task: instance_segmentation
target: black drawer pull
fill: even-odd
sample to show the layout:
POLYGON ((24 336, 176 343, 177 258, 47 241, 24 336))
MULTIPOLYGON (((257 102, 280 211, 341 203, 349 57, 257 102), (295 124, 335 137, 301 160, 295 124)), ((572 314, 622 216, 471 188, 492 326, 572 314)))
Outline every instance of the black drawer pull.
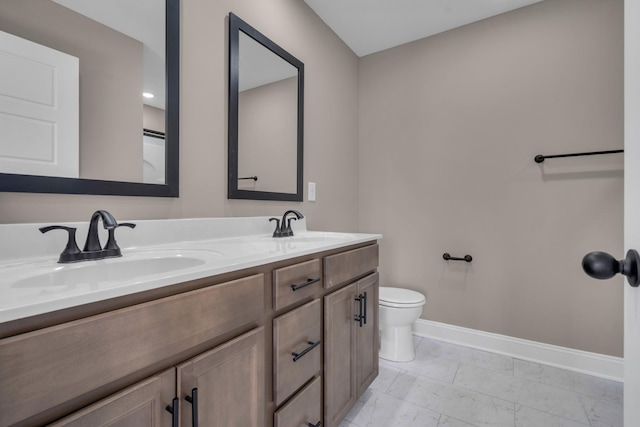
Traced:
POLYGON ((179 419, 179 400, 177 397, 172 400, 172 405, 167 405, 165 409, 166 409, 166 411, 172 414, 172 427, 178 427, 179 419))
POLYGON ((192 407, 192 427, 198 427, 198 390, 197 388, 193 388, 190 397, 189 395, 185 396, 185 400, 190 403, 191 403, 192 407))
POLYGON ((305 287, 318 282, 322 279, 319 278, 313 279, 309 278, 306 282, 299 284, 292 284, 291 287, 293 291, 296 291, 297 290, 305 287))
POLYGON ((293 357, 293 362, 295 362, 306 354, 321 343, 321 340, 318 340, 314 342, 308 341, 309 346, 300 353, 298 353, 292 352, 291 354, 293 357))
POLYGON ((318 423, 314 424, 308 422, 307 425, 309 427, 320 427, 322 425, 321 421, 318 421, 318 423))

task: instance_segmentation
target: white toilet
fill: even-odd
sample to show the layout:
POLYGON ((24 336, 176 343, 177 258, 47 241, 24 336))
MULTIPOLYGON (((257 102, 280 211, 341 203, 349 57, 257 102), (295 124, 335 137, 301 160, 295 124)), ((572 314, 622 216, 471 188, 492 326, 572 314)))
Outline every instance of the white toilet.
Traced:
POLYGON ((425 296, 418 292, 406 289, 390 287, 379 287, 379 303, 380 357, 387 360, 399 362, 407 362, 415 359, 415 351, 411 327, 414 322, 421 316, 422 308, 426 302, 425 296))

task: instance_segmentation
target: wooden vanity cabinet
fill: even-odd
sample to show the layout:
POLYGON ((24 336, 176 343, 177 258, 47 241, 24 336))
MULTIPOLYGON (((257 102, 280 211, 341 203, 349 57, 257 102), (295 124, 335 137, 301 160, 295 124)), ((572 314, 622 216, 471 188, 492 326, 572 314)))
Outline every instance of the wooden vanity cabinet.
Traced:
POLYGON ((357 294, 367 296, 364 302, 365 306, 366 320, 361 327, 357 323, 356 330, 356 394, 359 398, 378 375, 379 369, 379 321, 378 312, 379 290, 379 273, 374 273, 357 282, 357 294))
POLYGON ((316 299, 274 319, 273 333, 274 345, 274 399, 276 406, 280 405, 308 381, 322 372, 322 312, 320 299, 316 299))
POLYGON ((324 258, 324 286, 328 289, 350 282, 355 278, 363 276, 363 275, 376 270, 378 266, 379 249, 377 244, 363 247, 328 256, 324 258))
POLYGON ((274 427, 301 427, 322 425, 322 379, 317 377, 307 385, 274 414, 274 427))
POLYGON ((73 414, 51 425, 51 427, 74 427, 97 426, 124 427, 136 426, 143 427, 172 427, 172 415, 166 411, 166 406, 171 403, 175 395, 175 369, 170 369, 143 381, 73 414))
POLYGON ((372 273, 364 278, 331 293, 324 297, 324 322, 325 350, 324 373, 324 426, 338 426, 360 396, 378 374, 379 331, 378 326, 378 273, 372 273))
POLYGON ((264 427, 265 392, 264 345, 264 328, 261 327, 186 362, 177 367, 177 388, 180 401, 180 418, 182 427, 190 427, 196 425, 192 420, 197 419, 198 426, 231 426, 264 427))
POLYGON ((378 246, 374 244, 327 255, 322 260, 324 290, 309 290, 295 295, 289 288, 295 283, 312 282, 319 273, 317 264, 311 261, 291 266, 274 273, 274 307, 278 308, 304 301, 304 297, 321 297, 274 319, 274 393, 276 406, 283 405, 274 412, 274 427, 317 425, 328 426, 338 426, 360 396, 378 374, 378 264, 378 246), (315 377, 315 359, 311 358, 307 361, 313 364, 299 370, 294 369, 295 363, 290 362, 292 349, 282 343, 311 344, 315 342, 315 323, 320 316, 322 321, 324 355, 323 367, 317 371, 321 376, 315 377), (322 313, 315 314, 315 307, 319 308, 323 305, 322 313), (310 378, 315 378, 301 389, 299 387, 310 378), (281 360, 289 363, 284 365, 281 360))
POLYGON ((264 328, 260 327, 217 347, 171 369, 165 371, 85 408, 51 425, 53 427, 94 427, 98 426, 147 427, 173 427, 174 416, 179 419, 181 427, 194 426, 194 417, 200 426, 235 426, 264 427, 264 328))
POLYGON ((319 258, 308 261, 277 269, 273 273, 273 306, 274 310, 279 310, 304 300, 315 295, 322 288, 321 261, 319 258))
POLYGON ((324 426, 331 426, 338 425, 356 402, 356 381, 355 377, 356 369, 355 363, 356 345, 356 332, 354 300, 357 294, 357 284, 353 283, 324 297, 324 315, 325 319, 324 328, 325 343, 324 374, 324 426))
POLYGON ((345 249, 335 249, 176 285, 169 289, 123 301, 98 312, 85 307, 45 324, 28 319, 33 328, 0 339, 0 426, 41 426, 47 424, 60 427, 139 426, 145 427, 168 426, 192 427, 195 415, 199 426, 286 427, 310 425, 337 426, 378 372, 378 274, 378 245, 369 243, 345 249), (366 323, 356 322, 356 316, 365 316, 366 323))
POLYGON ((264 273, 250 276, 155 300, 6 338, 0 340, 0 378, 3 386, 0 395, 0 426, 20 425, 37 426, 57 419, 198 354, 221 342, 233 338, 233 331, 244 332, 262 319, 264 307, 264 273))

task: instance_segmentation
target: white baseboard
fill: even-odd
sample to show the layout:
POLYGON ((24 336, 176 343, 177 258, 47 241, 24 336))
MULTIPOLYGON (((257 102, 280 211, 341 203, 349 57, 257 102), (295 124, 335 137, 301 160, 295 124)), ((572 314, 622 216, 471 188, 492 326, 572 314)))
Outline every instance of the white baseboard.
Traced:
POLYGON ((537 363, 569 370, 594 376, 622 382, 624 367, 622 358, 583 351, 492 333, 426 320, 418 319, 414 325, 413 330, 415 335, 478 349, 537 363))

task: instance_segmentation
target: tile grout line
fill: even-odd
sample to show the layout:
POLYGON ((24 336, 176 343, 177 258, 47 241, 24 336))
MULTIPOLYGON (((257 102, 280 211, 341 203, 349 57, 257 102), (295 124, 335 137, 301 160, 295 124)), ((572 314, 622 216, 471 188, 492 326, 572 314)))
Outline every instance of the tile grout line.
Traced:
POLYGON ((593 426, 592 422, 586 407, 584 399, 582 399, 579 395, 579 399, 587 420, 588 421, 588 425, 591 427, 593 426))
MULTIPOLYGON (((615 404, 621 404, 621 402, 614 399, 614 398, 606 396, 598 396, 586 393, 587 392, 578 391, 562 384, 552 384, 536 379, 530 379, 520 375, 515 375, 515 362, 514 364, 514 378, 526 381, 533 382, 546 386, 569 392, 574 393, 580 396, 584 396, 599 401, 604 401, 615 404)), ((540 363, 527 361, 522 359, 514 358, 514 361, 517 360, 523 363, 529 363, 538 365, 550 369, 555 369, 566 372, 569 375, 585 376, 597 380, 615 382, 615 381, 597 377, 591 376, 587 374, 570 371, 565 369, 547 365, 540 363)))
MULTIPOLYGON (((534 379, 530 379, 521 377, 514 377, 516 380, 531 384, 536 384, 545 387, 558 390, 575 395, 580 403, 580 406, 588 423, 587 425, 578 420, 561 415, 539 408, 534 407, 511 399, 496 395, 459 384, 454 386, 473 392, 494 398, 501 399, 519 406, 528 408, 541 413, 560 418, 588 427, 592 427, 591 423, 591 419, 586 409, 583 397, 596 400, 597 401, 601 399, 586 394, 541 382, 534 379)), ((470 365, 466 365, 472 368, 494 372, 489 369, 470 365)), ((615 404, 617 402, 611 402, 615 404)))
MULTIPOLYGON (((581 422, 574 419, 568 418, 565 416, 558 415, 545 411, 544 411, 527 405, 515 403, 518 405, 522 407, 526 408, 558 418, 586 427, 593 427, 590 420, 588 416, 586 416, 586 417, 588 424, 585 424, 581 422)), ((587 415, 586 413, 585 411, 585 415, 587 415)))
POLYGON ((456 369, 456 371, 454 375, 452 380, 451 385, 455 385, 455 381, 457 377, 459 371, 462 364, 462 362, 458 362, 456 369))

